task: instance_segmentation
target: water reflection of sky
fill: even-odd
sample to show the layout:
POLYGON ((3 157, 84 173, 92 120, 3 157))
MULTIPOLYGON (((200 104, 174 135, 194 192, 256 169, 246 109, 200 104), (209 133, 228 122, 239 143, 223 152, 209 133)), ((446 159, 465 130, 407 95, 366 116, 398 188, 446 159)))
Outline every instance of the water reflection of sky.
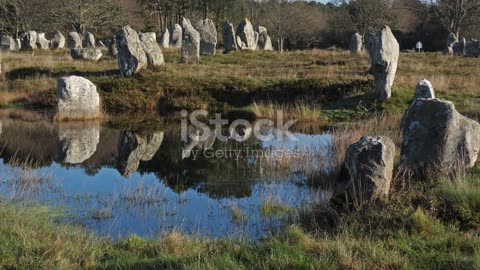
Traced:
MULTIPOLYGON (((313 190, 298 180, 299 176, 295 174, 281 174, 276 180, 268 179, 263 174, 238 167, 238 161, 221 159, 207 160, 182 160, 180 138, 159 135, 155 138, 93 125, 89 125, 88 132, 83 132, 81 127, 61 127, 59 131, 47 124, 38 125, 21 123, 10 120, 3 123, 3 131, 0 140, 6 147, 1 154, 0 173, 0 196, 17 199, 32 199, 48 205, 64 209, 70 222, 78 223, 103 236, 118 238, 134 234, 146 237, 154 237, 163 232, 173 230, 210 237, 246 237, 256 239, 266 236, 283 225, 285 218, 283 214, 264 215, 261 207, 282 205, 293 210, 311 203, 313 190), (79 165, 68 165, 61 161, 64 155, 58 151, 69 151, 70 155, 84 148, 95 153, 79 165), (141 152, 140 165, 132 166, 137 171, 126 177, 117 166, 119 159, 130 162, 135 152, 141 152), (123 145, 134 140, 144 140, 148 142, 163 141, 153 157, 147 154, 149 149, 141 149, 134 143, 130 148, 123 145), (10 165, 14 159, 21 161, 36 158, 42 160, 38 169, 26 172, 17 167, 10 165), (232 213, 238 209, 245 219, 240 220, 232 213), (22 185, 22 178, 27 179, 36 184, 22 185), (75 138, 86 134, 95 138, 75 138), (85 142, 93 142, 95 147, 88 147, 85 142), (46 178, 50 181, 38 181, 46 178), (171 181, 183 183, 178 185, 171 181)), ((331 135, 310 135, 295 133, 299 141, 265 142, 260 144, 263 148, 283 149, 314 148, 326 151, 331 141, 331 135)), ((245 142, 254 145, 259 142, 245 142)))

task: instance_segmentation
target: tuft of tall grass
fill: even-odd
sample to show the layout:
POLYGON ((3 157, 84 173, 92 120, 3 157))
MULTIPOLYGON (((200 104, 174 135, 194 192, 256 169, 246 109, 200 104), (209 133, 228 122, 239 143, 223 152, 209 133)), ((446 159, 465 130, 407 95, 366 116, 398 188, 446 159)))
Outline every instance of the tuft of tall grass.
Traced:
POLYGON ((271 102, 267 103, 259 103, 253 102, 252 109, 255 115, 259 118, 276 119, 278 114, 278 111, 282 111, 285 118, 291 120, 296 120, 302 122, 318 122, 323 119, 320 107, 316 105, 311 105, 305 101, 298 101, 293 104, 276 104, 271 102))

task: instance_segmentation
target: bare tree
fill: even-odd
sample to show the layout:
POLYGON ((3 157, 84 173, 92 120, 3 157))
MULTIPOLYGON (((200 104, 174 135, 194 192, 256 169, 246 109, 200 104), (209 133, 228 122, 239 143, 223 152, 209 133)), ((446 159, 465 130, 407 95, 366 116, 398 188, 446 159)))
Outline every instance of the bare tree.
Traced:
POLYGON ((363 36, 368 32, 372 32, 379 29, 384 25, 392 23, 392 17, 391 10, 390 1, 386 0, 354 0, 349 3, 347 7, 351 20, 354 24, 357 31, 363 36))
POLYGON ((461 30, 466 27, 472 22, 474 18, 480 15, 480 0, 432 0, 432 4, 433 4, 438 15, 440 19, 444 25, 449 31, 455 33, 458 37, 461 30))
POLYGON ((88 31, 97 29, 101 27, 115 26, 119 25, 121 19, 119 15, 120 13, 120 8, 117 1, 113 0, 77 0, 73 1, 67 0, 61 0, 55 4, 55 8, 53 11, 53 16, 69 25, 73 30, 83 34, 88 31))

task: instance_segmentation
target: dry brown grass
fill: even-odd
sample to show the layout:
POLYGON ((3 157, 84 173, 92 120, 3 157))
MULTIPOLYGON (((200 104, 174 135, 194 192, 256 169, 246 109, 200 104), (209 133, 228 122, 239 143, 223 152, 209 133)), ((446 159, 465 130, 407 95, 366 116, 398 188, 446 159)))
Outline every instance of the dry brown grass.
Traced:
POLYGON ((277 119, 278 111, 282 112, 285 119, 301 121, 302 122, 318 122, 322 120, 322 116, 320 106, 315 105, 311 105, 304 101, 298 101, 293 104, 276 104, 271 102, 267 103, 258 103, 254 102, 252 108, 253 112, 258 118, 277 119))

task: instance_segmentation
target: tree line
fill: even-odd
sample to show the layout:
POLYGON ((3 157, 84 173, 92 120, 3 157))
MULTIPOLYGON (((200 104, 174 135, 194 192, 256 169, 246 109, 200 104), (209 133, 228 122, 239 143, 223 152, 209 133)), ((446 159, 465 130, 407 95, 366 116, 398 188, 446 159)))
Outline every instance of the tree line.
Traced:
POLYGON ((447 35, 451 32, 463 37, 470 38, 480 37, 480 0, 338 0, 325 4, 314 1, 286 0, 74 0, 0 0, 0 33, 18 37, 23 31, 32 30, 49 33, 58 30, 65 32, 76 31, 82 34, 88 31, 100 38, 109 38, 116 29, 127 24, 140 31, 152 31, 162 35, 164 30, 181 21, 182 17, 187 17, 193 22, 206 18, 213 19, 220 34, 223 22, 227 20, 237 24, 243 18, 248 17, 255 26, 261 25, 267 27, 276 48, 287 50, 338 47, 346 48, 353 33, 357 32, 363 35, 377 30, 386 23, 392 28, 403 49, 412 48, 417 41, 422 41, 427 50, 444 50, 447 35))

